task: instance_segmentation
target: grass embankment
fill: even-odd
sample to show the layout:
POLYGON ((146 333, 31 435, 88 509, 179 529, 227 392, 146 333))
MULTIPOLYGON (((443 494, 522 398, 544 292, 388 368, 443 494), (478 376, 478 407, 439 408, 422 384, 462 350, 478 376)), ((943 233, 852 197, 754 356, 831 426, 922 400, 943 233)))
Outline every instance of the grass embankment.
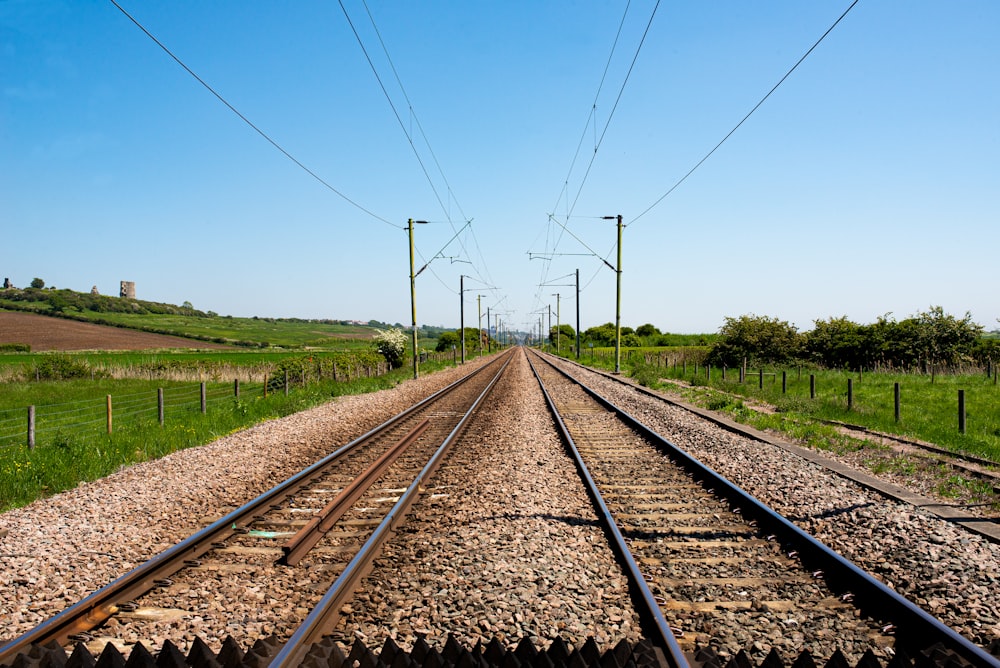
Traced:
MULTIPOLYGON (((200 385, 170 381, 114 380, 110 379, 31 382, 6 386, 0 398, 0 511, 25 505, 36 499, 75 487, 82 481, 92 481, 134 463, 155 459, 180 449, 205 444, 220 437, 270 419, 282 417, 323 403, 336 396, 365 393, 390 388, 412 375, 412 370, 406 366, 383 375, 335 381, 329 378, 293 387, 287 396, 274 379, 265 399, 263 382, 240 384, 240 397, 236 399, 234 382, 206 383, 206 414, 201 413, 200 385), (38 406, 35 449, 27 448, 26 406, 38 406), (107 434, 106 395, 112 395, 113 433, 107 434), (157 403, 157 387, 164 390, 164 424, 160 427, 157 403)), ((422 362, 421 371, 426 374, 450 365, 450 360, 422 362)))

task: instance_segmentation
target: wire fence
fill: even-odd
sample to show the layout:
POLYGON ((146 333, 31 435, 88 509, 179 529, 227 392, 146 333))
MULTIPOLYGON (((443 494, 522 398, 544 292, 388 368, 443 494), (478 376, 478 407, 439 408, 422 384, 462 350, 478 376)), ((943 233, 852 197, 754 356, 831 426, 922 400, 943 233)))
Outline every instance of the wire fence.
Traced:
MULTIPOLYGON (((209 414, 223 405, 231 407, 233 401, 245 397, 266 398, 270 395, 285 394, 322 382, 349 382, 356 379, 378 377, 392 370, 387 364, 351 364, 338 368, 331 364, 324 367, 317 358, 316 363, 278 371, 272 369, 268 375, 257 374, 257 382, 247 381, 238 375, 230 382, 204 381, 145 390, 42 405, 0 409, 0 448, 23 447, 34 448, 67 436, 113 434, 116 429, 137 425, 151 426, 170 422, 190 420, 192 416, 209 414)), ((421 353, 421 361, 457 361, 455 351, 439 353, 421 353)))
POLYGON ((187 419, 194 414, 208 414, 212 408, 224 403, 228 405, 242 393, 264 394, 265 383, 241 384, 237 380, 235 384, 200 383, 195 385, 158 388, 127 394, 108 395, 69 402, 0 410, 0 447, 23 446, 33 448, 38 444, 54 441, 61 434, 71 433, 112 434, 116 427, 141 423, 162 424, 167 420, 187 419))

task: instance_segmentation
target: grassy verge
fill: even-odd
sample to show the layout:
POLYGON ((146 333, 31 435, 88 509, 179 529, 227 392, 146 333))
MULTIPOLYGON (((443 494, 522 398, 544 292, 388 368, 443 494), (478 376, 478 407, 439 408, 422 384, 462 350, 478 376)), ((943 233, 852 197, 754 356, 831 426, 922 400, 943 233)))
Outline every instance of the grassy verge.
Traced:
MULTIPOLYGON (((344 381, 325 380, 296 388, 288 393, 271 391, 264 397, 263 383, 241 385, 240 397, 236 399, 233 383, 210 383, 206 385, 207 414, 201 414, 200 388, 191 384, 135 381, 91 380, 59 381, 10 385, 5 387, 0 408, 0 432, 14 435, 0 441, 0 511, 26 505, 36 499, 73 488, 81 482, 95 480, 134 463, 155 459, 181 449, 201 445, 266 420, 282 417, 323 403, 337 396, 366 393, 393 387, 412 375, 412 370, 405 366, 387 374, 344 381), (26 405, 41 404, 57 395, 58 403, 47 402, 48 415, 38 415, 36 448, 26 447, 26 405), (116 396, 112 434, 107 434, 105 395, 116 396), (164 388, 164 425, 160 427, 156 405, 156 388, 164 388)), ((422 362, 420 372, 426 374, 452 365, 450 360, 422 362)))

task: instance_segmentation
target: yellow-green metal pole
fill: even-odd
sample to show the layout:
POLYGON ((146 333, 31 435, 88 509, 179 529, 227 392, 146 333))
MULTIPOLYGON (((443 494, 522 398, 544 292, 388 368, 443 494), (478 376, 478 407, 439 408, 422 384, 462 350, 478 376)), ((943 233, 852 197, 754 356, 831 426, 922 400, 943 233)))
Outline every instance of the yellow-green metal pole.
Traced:
POLYGON ((415 279, 414 266, 415 262, 414 241, 414 221, 411 217, 408 221, 409 245, 410 273, 411 306, 412 320, 412 344, 413 366, 413 376, 415 380, 418 377, 417 330, 417 323, 415 299, 415 279))
POLYGON ((620 348, 621 328, 620 324, 621 306, 621 286, 622 264, 622 216, 620 213, 617 217, 617 254, 616 319, 615 365, 615 374, 620 373, 620 363, 621 353, 620 348))

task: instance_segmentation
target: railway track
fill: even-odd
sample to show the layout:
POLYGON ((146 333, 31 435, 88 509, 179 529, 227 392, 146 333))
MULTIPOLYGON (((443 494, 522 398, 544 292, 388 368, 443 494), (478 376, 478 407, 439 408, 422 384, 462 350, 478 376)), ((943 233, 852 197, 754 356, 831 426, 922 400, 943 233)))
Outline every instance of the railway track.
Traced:
POLYGON ((295 666, 303 647, 315 642, 336 620, 340 602, 346 599, 364 568, 402 519, 464 426, 506 368, 512 353, 505 354, 443 389, 140 566, 34 629, 0 648, 0 665, 5 665, 34 645, 85 643, 96 655, 106 646, 159 646, 168 640, 181 648, 210 633, 212 641, 221 642, 231 631, 253 625, 246 608, 233 603, 249 598, 250 606, 284 609, 279 621, 260 631, 284 642, 284 660, 295 666), (231 609, 238 610, 236 619, 227 619, 231 609))
POLYGON ((616 524, 627 546, 621 548, 625 559, 632 562, 633 586, 643 591, 653 617, 662 616, 662 644, 679 666, 698 649, 694 640, 708 638, 712 649, 731 655, 740 651, 741 646, 721 647, 716 639, 721 628, 747 646, 766 638, 773 647, 783 649, 786 656, 816 647, 816 641, 865 642, 876 657, 915 656, 936 645, 975 665, 999 666, 996 659, 812 538, 806 533, 683 452, 534 352, 533 366, 587 476, 593 479, 595 500, 605 508, 612 532, 616 524))
MULTIPOLYGON (((167 580, 154 581, 151 598, 124 598, 105 609, 90 600, 90 610, 112 613, 94 636, 93 652, 117 630, 118 642, 130 644, 129 666, 371 666, 577 666, 664 668, 668 666, 747 666, 748 648, 773 647, 786 661, 808 648, 823 664, 834 646, 853 645, 847 652, 870 667, 894 657, 896 667, 912 665, 905 656, 923 657, 916 665, 1000 666, 994 658, 913 608, 868 579, 850 580, 851 566, 838 557, 818 553, 814 540, 755 507, 751 498, 695 466, 679 473, 661 440, 536 360, 536 366, 580 459, 598 517, 606 517, 605 534, 623 538, 617 548, 645 640, 631 648, 623 641, 602 655, 592 638, 569 649, 559 638, 566 616, 547 617, 523 601, 537 595, 549 611, 563 594, 578 595, 576 606, 597 608, 596 624, 621 624, 633 614, 587 597, 596 577, 609 572, 606 564, 585 572, 595 536, 579 537, 555 556, 535 557, 523 548, 537 543, 518 533, 526 526, 537 527, 541 536, 556 536, 557 528, 594 525, 585 512, 541 509, 528 500, 531 477, 515 478, 484 466, 484 455, 465 446, 492 437, 491 461, 502 461, 525 431, 483 426, 497 420, 496 409, 487 420, 471 421, 452 406, 421 404, 392 422, 392 439, 374 450, 390 459, 388 473, 376 472, 376 452, 352 461, 343 457, 310 492, 303 482, 281 502, 270 496, 244 520, 234 520, 235 511, 212 525, 229 532, 225 542, 204 536, 181 543, 209 548, 167 580), (383 574, 361 585, 382 543, 397 530, 405 507, 447 509, 452 498, 492 494, 472 504, 478 515, 457 518, 458 541, 470 543, 467 560, 458 561, 454 553, 437 553, 445 580, 415 573, 407 562, 387 558, 385 569, 402 577, 393 581, 383 574), (337 618, 368 606, 380 633, 401 621, 384 611, 402 612, 410 589, 419 589, 413 629, 423 628, 411 651, 400 651, 389 633, 379 655, 364 647, 337 618), (503 637, 504 621, 496 609, 481 616, 469 601, 494 595, 481 585, 455 609, 450 600, 466 575, 510 570, 514 584, 528 595, 500 605, 522 637, 503 637), (449 638, 442 653, 435 652, 421 639, 432 627, 463 628, 469 620, 495 636, 469 651, 449 638), (222 649, 216 657, 205 647, 206 618, 233 596, 251 599, 242 614, 206 639, 222 649), (368 473, 379 478, 374 491, 359 493, 350 511, 335 521, 336 497, 353 497, 351 482, 368 473), (464 441, 444 466, 451 482, 440 486, 428 476, 444 459, 447 447, 432 448, 427 441, 457 443, 464 441), (248 611, 287 606, 280 622, 245 633, 256 621, 248 611), (236 629, 259 642, 245 655, 222 636, 236 629), (298 592, 287 605, 269 589, 273 577, 298 592), (181 623, 169 613, 183 609, 190 628, 159 634, 150 630, 181 623), (469 486, 470 478, 502 477, 492 493, 469 486), (313 549, 300 553, 298 545, 311 542, 309 526, 325 529, 313 549), (431 423, 441 420, 455 426, 431 439, 431 423), (553 641, 549 651, 538 654, 539 636, 553 641), (213 573, 207 585, 188 576, 213 573), (344 606, 350 593, 360 587, 363 595, 344 606), (389 477, 406 468, 410 482, 389 477), (155 659, 143 647, 163 647, 155 659), (509 499, 495 498, 496 490, 513 493, 509 499), (490 527, 498 519, 512 525, 490 527)), ((401 528, 417 545, 415 569, 433 565, 419 554, 444 541, 434 518, 423 518, 423 524, 401 528)), ((525 398, 524 386, 507 388, 498 410, 520 420, 515 406, 525 398)), ((544 469, 537 430, 517 467, 544 469)), ((34 664, 17 657, 17 666, 65 664, 36 649, 34 664)), ((112 643, 102 665, 125 663, 112 643)), ((92 666, 90 654, 65 663, 68 668, 92 666)), ((0 666, 13 662, 10 645, 0 649, 0 666)), ((480 379, 480 402, 495 380, 480 379)), ((617 631, 604 635, 603 644, 621 637, 617 631)), ((782 665, 769 655, 767 666, 782 665)))

